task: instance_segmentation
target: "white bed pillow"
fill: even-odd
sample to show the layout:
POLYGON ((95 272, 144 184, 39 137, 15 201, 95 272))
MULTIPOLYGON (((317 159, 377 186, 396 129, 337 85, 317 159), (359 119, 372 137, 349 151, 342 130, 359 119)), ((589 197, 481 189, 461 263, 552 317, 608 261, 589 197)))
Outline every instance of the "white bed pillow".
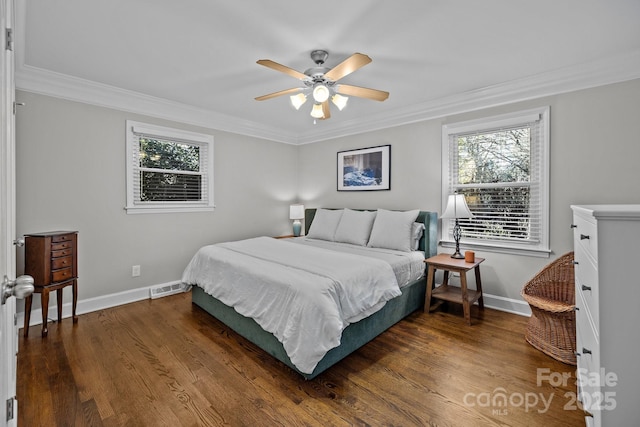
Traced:
POLYGON ((336 230, 334 241, 338 242, 342 242, 356 245, 365 246, 369 239, 371 231, 376 215, 376 211, 356 211, 349 209, 345 209, 336 230))
POLYGON ((412 237, 413 225, 419 213, 419 210, 403 211, 391 211, 379 209, 376 216, 367 246, 372 247, 392 249, 409 252, 413 250, 413 239, 412 237))
POLYGON ((321 240, 334 241, 336 230, 343 214, 343 209, 337 210, 321 209, 323 208, 317 210, 307 236, 309 238, 317 239, 321 240))

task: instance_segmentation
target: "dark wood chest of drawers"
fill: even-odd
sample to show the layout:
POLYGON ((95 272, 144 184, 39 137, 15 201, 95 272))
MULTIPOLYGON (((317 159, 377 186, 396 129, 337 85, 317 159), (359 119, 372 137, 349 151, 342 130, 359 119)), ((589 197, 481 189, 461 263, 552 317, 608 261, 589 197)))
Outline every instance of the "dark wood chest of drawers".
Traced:
MULTIPOLYGON (((41 293, 43 325, 42 335, 46 336, 48 331, 47 323, 49 292, 55 290, 58 304, 58 321, 62 321, 62 288, 72 285, 73 297, 72 309, 73 323, 77 322, 76 312, 77 298, 77 231, 53 231, 51 232, 37 233, 25 235, 25 274, 30 275, 34 278, 35 293, 41 293)), ((32 297, 28 297, 25 301, 25 317, 24 336, 28 335, 32 297)))

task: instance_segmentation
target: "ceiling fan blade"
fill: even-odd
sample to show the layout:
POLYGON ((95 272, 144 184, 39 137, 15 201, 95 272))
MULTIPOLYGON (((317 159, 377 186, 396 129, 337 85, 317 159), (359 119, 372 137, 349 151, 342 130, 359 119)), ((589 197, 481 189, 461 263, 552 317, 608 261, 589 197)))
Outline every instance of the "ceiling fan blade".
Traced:
POLYGON ((324 115, 321 119, 321 120, 325 120, 330 118, 331 117, 330 110, 329 100, 327 100, 322 103, 323 115, 324 115))
POLYGON ((300 80, 304 80, 308 78, 308 76, 300 72, 271 60, 263 59, 257 61, 257 63, 264 66, 289 75, 300 80))
POLYGON ((276 97, 294 93, 298 92, 302 89, 300 88, 290 88, 292 89, 288 89, 261 96, 255 98, 255 100, 261 101, 271 99, 276 97))
POLYGON ((373 89, 341 84, 337 86, 336 91, 341 94, 353 96, 370 99, 378 101, 383 101, 387 99, 389 95, 389 92, 373 89))
POLYGON ((332 81, 336 81, 348 75, 373 61, 369 56, 359 53, 355 53, 336 66, 326 73, 325 73, 324 77, 332 81))

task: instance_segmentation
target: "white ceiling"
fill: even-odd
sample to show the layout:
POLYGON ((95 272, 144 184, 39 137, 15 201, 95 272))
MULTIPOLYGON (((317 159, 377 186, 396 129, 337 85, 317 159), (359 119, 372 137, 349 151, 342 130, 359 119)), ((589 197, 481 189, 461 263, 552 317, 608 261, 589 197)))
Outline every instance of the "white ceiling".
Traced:
POLYGON ((208 0, 17 0, 16 85, 20 89, 77 100, 290 143, 304 143, 561 92, 640 77, 640 0, 482 0, 453 1, 447 0, 326 0, 316 3, 281 0, 212 1, 208 0), (313 65, 309 51, 322 48, 330 51, 326 65, 331 68, 357 51, 371 56, 373 62, 342 79, 342 83, 390 91, 389 99, 383 102, 352 97, 344 111, 333 109, 331 119, 314 124, 309 114, 310 102, 295 112, 286 96, 259 102, 254 97, 300 85, 297 79, 256 64, 257 59, 270 59, 302 72, 313 65))

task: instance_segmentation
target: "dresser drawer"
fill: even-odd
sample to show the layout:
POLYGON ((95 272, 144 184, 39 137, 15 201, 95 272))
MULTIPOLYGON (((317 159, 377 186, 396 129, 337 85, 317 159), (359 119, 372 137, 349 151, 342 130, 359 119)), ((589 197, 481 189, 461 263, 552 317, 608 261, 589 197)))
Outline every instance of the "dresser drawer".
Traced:
POLYGON ((69 249, 65 249, 53 251, 51 252, 51 256, 52 258, 56 258, 70 256, 73 254, 73 248, 67 248, 69 249))
POLYGON ((69 268, 65 268, 58 270, 52 271, 52 282, 60 282, 64 281, 73 277, 72 267, 67 267, 69 268))
POLYGON ((53 271, 54 270, 58 270, 67 267, 71 267, 73 264, 73 259, 70 255, 66 257, 56 258, 52 259, 51 266, 53 271))
POLYGON ((584 349, 588 350, 589 354, 588 359, 596 361, 599 366, 599 344, 598 333, 594 330, 597 326, 593 324, 588 312, 585 307, 585 302, 581 294, 576 294, 576 346, 578 353, 582 354, 584 349))
POLYGON ((62 242, 53 243, 53 241, 51 245, 51 250, 53 251, 64 250, 73 248, 73 242, 71 241, 66 241, 62 242))
POLYGON ((71 233, 69 234, 65 234, 55 235, 51 237, 51 241, 54 243, 61 242, 72 241, 74 235, 75 234, 71 233))
POLYGON ((600 287, 597 268, 589 257, 585 256, 582 251, 578 251, 573 255, 576 263, 574 268, 576 289, 576 296, 581 295, 583 299, 585 307, 592 319, 595 326, 599 328, 599 289, 600 287))
POLYGON ((598 260, 597 243, 597 225, 575 214, 573 219, 574 241, 574 249, 577 253, 582 249, 587 255, 593 259, 596 264, 598 260))
POLYGON ((585 410, 593 414, 599 410, 601 392, 599 383, 600 373, 600 365, 599 348, 597 340, 589 323, 585 315, 581 320, 578 310, 576 322, 576 350, 579 355, 577 358, 577 370, 578 388, 580 395, 578 396, 585 410))
POLYGON ((585 302, 581 294, 576 294, 576 350, 579 355, 577 359, 580 368, 584 368, 589 372, 598 372, 600 367, 600 358, 599 341, 596 332, 586 309, 585 308, 585 302))

